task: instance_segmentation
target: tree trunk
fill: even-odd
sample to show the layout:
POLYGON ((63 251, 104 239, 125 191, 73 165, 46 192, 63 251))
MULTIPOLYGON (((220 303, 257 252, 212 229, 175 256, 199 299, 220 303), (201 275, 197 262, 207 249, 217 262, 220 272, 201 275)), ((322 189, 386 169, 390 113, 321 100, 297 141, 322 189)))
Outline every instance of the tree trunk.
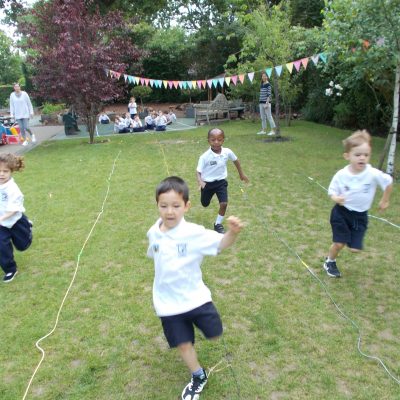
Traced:
POLYGON ((395 155, 396 147, 397 131, 399 115, 399 98, 400 76, 400 62, 398 62, 396 69, 395 81, 393 103, 393 114, 391 131, 390 133, 392 137, 391 138, 388 156, 386 172, 391 175, 395 174, 394 173, 395 155))
POLYGON ((274 85, 275 105, 275 117, 276 131, 276 135, 279 136, 280 136, 280 121, 279 117, 280 113, 280 106, 279 87, 279 80, 278 76, 275 80, 274 78, 274 85))

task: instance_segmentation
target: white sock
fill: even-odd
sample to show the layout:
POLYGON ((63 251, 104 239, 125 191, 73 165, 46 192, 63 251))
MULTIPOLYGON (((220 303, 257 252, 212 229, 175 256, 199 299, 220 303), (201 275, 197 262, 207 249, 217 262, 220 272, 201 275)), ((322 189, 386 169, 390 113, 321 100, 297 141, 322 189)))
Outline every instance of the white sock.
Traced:
POLYGON ((335 259, 333 259, 333 260, 328 257, 327 258, 327 262, 333 262, 337 260, 335 259))
POLYGON ((225 217, 218 214, 218 216, 217 216, 215 224, 221 224, 224 218, 225 217))

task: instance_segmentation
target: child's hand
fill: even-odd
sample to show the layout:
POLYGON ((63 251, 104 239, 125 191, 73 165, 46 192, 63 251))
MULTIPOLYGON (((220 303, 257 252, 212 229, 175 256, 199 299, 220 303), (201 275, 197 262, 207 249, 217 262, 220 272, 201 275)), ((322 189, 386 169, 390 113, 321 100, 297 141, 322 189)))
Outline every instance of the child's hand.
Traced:
POLYGON ((333 195, 331 197, 333 201, 342 206, 344 205, 345 201, 345 197, 342 195, 337 195, 339 196, 333 195))
POLYGON ((204 189, 205 185, 206 187, 206 182, 202 181, 199 181, 199 190, 202 189, 204 189))
POLYGON ((243 175, 240 176, 240 179, 245 182, 248 183, 249 181, 248 177, 247 176, 243 174, 243 175))
POLYGON ((240 232, 244 225, 240 219, 234 216, 231 216, 227 218, 228 228, 231 231, 236 234, 240 232))
POLYGON ((379 211, 383 211, 387 209, 389 206, 389 201, 383 200, 382 199, 379 203, 379 211))

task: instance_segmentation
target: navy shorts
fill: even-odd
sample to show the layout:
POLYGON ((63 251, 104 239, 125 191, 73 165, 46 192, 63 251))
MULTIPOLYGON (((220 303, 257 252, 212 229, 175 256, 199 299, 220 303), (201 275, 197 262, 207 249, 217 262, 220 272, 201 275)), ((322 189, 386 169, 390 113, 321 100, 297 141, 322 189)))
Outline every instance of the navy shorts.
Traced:
POLYGON ((212 302, 208 302, 201 306, 185 313, 172 316, 160 317, 162 324, 165 336, 170 347, 173 348, 183 343, 191 342, 194 344, 195 339, 194 326, 196 326, 204 335, 208 339, 215 338, 222 335, 223 329, 221 320, 217 310, 212 302))
POLYGON ((207 182, 204 188, 201 189, 201 203, 205 208, 209 205, 214 194, 216 194, 218 199, 219 203, 228 203, 228 191, 227 193, 228 182, 224 179, 212 182, 207 182))
POLYGON ((330 220, 333 236, 333 242, 338 243, 345 243, 350 248, 362 250, 363 246, 363 241, 368 225, 368 215, 367 211, 363 212, 350 211, 345 206, 335 205, 331 212, 330 220))

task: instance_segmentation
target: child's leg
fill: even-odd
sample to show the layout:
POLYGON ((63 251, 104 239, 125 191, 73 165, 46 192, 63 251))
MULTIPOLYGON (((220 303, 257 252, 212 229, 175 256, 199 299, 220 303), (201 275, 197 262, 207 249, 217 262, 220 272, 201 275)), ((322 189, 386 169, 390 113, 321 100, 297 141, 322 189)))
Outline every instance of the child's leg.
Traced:
POLYGON ((183 360, 192 373, 198 371, 201 367, 198 361, 197 355, 196 351, 192 342, 187 342, 181 344, 177 347, 180 355, 183 360))
POLYGON ((345 245, 345 243, 338 243, 334 242, 331 246, 328 253, 328 259, 333 261, 334 260, 335 260, 339 253, 343 248, 345 245))
POLYGON ((0 265, 3 270, 5 274, 16 271, 17 267, 16 263, 14 259, 13 248, 11 240, 11 233, 10 229, 0 226, 0 265))
POLYGON ((18 251, 23 251, 29 248, 32 242, 32 224, 26 216, 22 214, 22 216, 13 226, 10 230, 12 242, 18 251))

